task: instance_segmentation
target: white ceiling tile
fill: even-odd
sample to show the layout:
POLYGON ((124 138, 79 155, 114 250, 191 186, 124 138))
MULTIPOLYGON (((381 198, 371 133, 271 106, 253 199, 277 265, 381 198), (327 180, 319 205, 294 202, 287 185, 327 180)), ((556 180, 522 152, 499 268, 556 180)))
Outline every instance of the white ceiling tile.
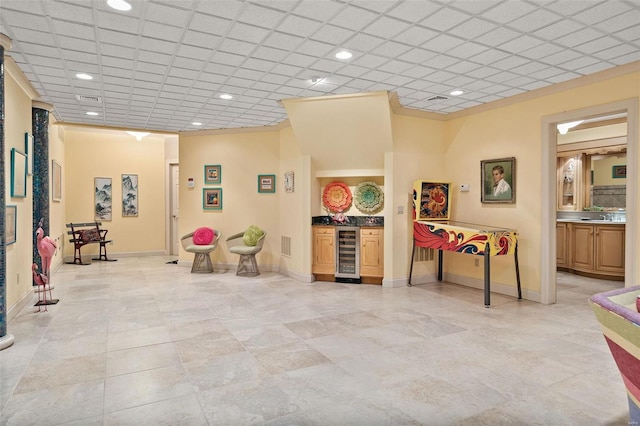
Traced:
POLYGON ((493 30, 489 32, 479 36, 474 39, 474 42, 483 44, 489 46, 496 46, 508 40, 514 39, 520 35, 520 33, 504 27, 498 27, 493 30))
POLYGON ((575 46, 575 49, 586 54, 590 54, 615 47, 618 43, 618 41, 612 37, 606 36, 598 39, 575 46))
POLYGON ((557 53, 564 51, 562 47, 558 45, 549 43, 545 43, 528 50, 522 51, 519 54, 524 57, 529 59, 536 60, 557 53))
POLYGON ((636 49, 631 46, 627 45, 619 45, 593 54, 592 56, 599 58, 606 61, 620 56, 627 55, 632 55, 634 54, 638 56, 638 59, 640 59, 640 49, 636 49))
POLYGON ((277 30, 280 32, 297 36, 308 37, 319 29, 321 25, 319 22, 294 15, 289 15, 278 25, 277 30))
MULTIPOLYGON (((194 14, 189 24, 189 29, 202 33, 222 36, 226 34, 232 24, 232 22, 226 19, 214 16, 203 14, 194 14)), ((200 2, 200 4, 206 3, 208 2, 200 2)))
POLYGON ((472 42, 466 42, 462 44, 449 50, 448 53, 453 56, 463 58, 469 58, 489 49, 484 45, 472 42))
POLYGON ((307 1, 305 2, 298 2, 293 12, 299 16, 308 17, 312 17, 316 20, 323 22, 325 22, 336 15, 346 6, 337 2, 321 1, 307 1))
POLYGON ((258 46, 252 54, 252 56, 261 59, 269 60, 274 61, 281 61, 289 55, 290 52, 279 49, 269 47, 265 46, 258 46))
POLYGON ((298 47, 297 52, 308 55, 312 55, 320 58, 328 56, 332 51, 338 51, 333 45, 312 40, 306 40, 298 47))
POLYGON ((321 42, 328 43, 336 45, 340 45, 352 37, 355 33, 350 30, 344 29, 340 27, 326 24, 320 27, 311 37, 313 39, 321 42))
POLYGON ((560 66, 566 69, 570 69, 577 70, 582 69, 586 67, 591 66, 599 62, 597 59, 585 56, 568 61, 563 62, 560 66))
POLYGON ((441 33, 430 29, 419 26, 414 26, 399 34, 394 37, 394 41, 401 42, 413 46, 422 45, 429 40, 441 33))
POLYGON ((306 55, 295 52, 290 54, 282 60, 283 63, 300 67, 306 67, 317 61, 317 57, 310 55, 306 55))
POLYGON ((382 64, 378 67, 380 70, 395 74, 399 74, 403 73, 414 66, 414 64, 398 60, 393 60, 386 63, 382 64))
POLYGON ((509 53, 498 50, 487 50, 475 55, 468 58, 468 59, 475 62, 486 65, 493 64, 493 63, 504 59, 510 56, 509 53))
POLYGON ((423 49, 415 48, 398 56, 398 59, 408 62, 418 64, 426 63, 437 55, 437 53, 423 49))
POLYGON ((400 20, 384 16, 377 19, 361 30, 364 33, 384 38, 392 38, 397 34, 406 30, 412 25, 400 20))
POLYGON ((332 24, 357 31, 361 30, 368 25, 378 17, 378 14, 361 8, 352 6, 351 4, 347 4, 345 8, 341 10, 339 14, 332 18, 331 22, 332 24))
POLYGON ((624 13, 637 13, 637 9, 632 9, 632 7, 621 1, 607 1, 599 4, 584 11, 575 14, 571 17, 578 21, 591 25, 624 13))
POLYGON ((100 43, 107 43, 113 45, 119 46, 134 47, 138 45, 139 37, 135 34, 127 34, 115 31, 104 29, 98 29, 98 35, 100 43))
MULTIPOLYGON (((86 40, 90 40, 95 42, 96 34, 93 26, 85 24, 82 24, 59 20, 52 20, 52 27, 57 34, 86 40)), ((47 24, 43 23, 38 27, 42 28, 46 28, 47 24)))
POLYGON ((284 12, 277 10, 271 9, 255 4, 247 4, 240 14, 237 18, 239 22, 243 22, 252 26, 256 26, 268 29, 276 28, 286 15, 284 12))
POLYGON ((524 35, 511 40, 497 46, 500 49, 508 51, 508 52, 517 53, 530 49, 543 44, 543 41, 533 37, 524 35))
POLYGON ((446 7, 441 9, 430 15, 419 23, 422 26, 440 31, 446 31, 472 18, 469 14, 446 7))
POLYGON ((379 56, 372 54, 363 54, 365 55, 360 55, 350 63, 360 66, 370 68, 376 68, 389 61, 389 59, 384 57, 379 56))
POLYGON ((585 27, 557 39, 554 41, 565 47, 574 47, 580 44, 602 37, 602 33, 598 31, 591 28, 585 27))
POLYGON ((142 34, 143 36, 161 40, 164 40, 173 42, 176 40, 180 40, 185 31, 184 29, 170 25, 152 22, 145 22, 143 25, 142 34))
MULTIPOLYGON (((216 64, 223 64, 229 67, 236 67, 246 62, 247 61, 246 56, 233 54, 225 52, 218 51, 211 57, 210 62, 216 64)), ((259 62, 256 60, 252 62, 259 62)), ((248 66, 250 64, 244 64, 248 66)))
POLYGON ((535 10, 534 6, 522 0, 509 0, 499 4, 498 6, 488 10, 483 13, 484 18, 500 24, 507 24, 523 16, 531 13, 535 10))
POLYGON ((572 72, 566 72, 549 78, 548 80, 554 83, 559 83, 579 77, 580 77, 580 74, 572 72))
POLYGON ((508 24, 511 28, 528 33, 538 30, 551 24, 556 23, 562 19, 562 17, 550 11, 543 9, 538 9, 526 14, 525 16, 514 20, 508 24))
POLYGON ((254 58, 250 58, 245 60, 243 66, 249 69, 254 70, 265 72, 270 71, 274 67, 275 63, 270 61, 254 58))
POLYGON ((554 41, 562 37, 577 31, 582 28, 582 25, 570 20, 562 20, 564 21, 553 23, 541 28, 538 30, 533 32, 532 35, 548 41, 554 41))
POLYGON ((256 43, 260 42, 269 34, 270 30, 249 25, 241 23, 234 23, 231 27, 227 35, 227 37, 249 42, 256 43))
POLYGON ((128 16, 124 14, 107 12, 98 10, 96 23, 99 28, 126 33, 138 33, 141 26, 141 21, 136 18, 128 16))
POLYGON ((207 47, 213 49, 217 47, 222 39, 222 37, 217 35, 204 33, 197 31, 189 30, 185 32, 182 40, 182 44, 190 45, 194 46, 207 47))
POLYGON ((453 35, 469 40, 473 40, 477 37, 488 32, 495 30, 498 26, 495 24, 485 20, 475 17, 474 17, 464 22, 462 22, 448 30, 447 33, 453 35))
POLYGON ((450 36, 446 34, 441 34, 431 39, 425 43, 420 46, 429 50, 441 53, 449 52, 452 49, 465 43, 465 41, 457 37, 450 36))
POLYGON ((567 61, 578 58, 582 56, 581 54, 575 51, 570 51, 566 50, 541 58, 540 60, 541 62, 553 65, 558 65, 567 61))
POLYGON ((387 15, 409 22, 413 22, 420 21, 431 15, 443 6, 433 2, 409 1, 402 1, 400 2, 396 2, 391 9, 387 11, 387 15))
POLYGON ((94 40, 84 40, 79 38, 75 38, 64 36, 59 36, 57 40, 60 48, 67 50, 76 50, 81 52, 94 54, 97 53, 97 46, 94 40))
POLYGON ((62 53, 63 58, 70 61, 75 61, 93 64, 98 64, 98 58, 96 54, 82 52, 70 50, 63 50, 62 53))

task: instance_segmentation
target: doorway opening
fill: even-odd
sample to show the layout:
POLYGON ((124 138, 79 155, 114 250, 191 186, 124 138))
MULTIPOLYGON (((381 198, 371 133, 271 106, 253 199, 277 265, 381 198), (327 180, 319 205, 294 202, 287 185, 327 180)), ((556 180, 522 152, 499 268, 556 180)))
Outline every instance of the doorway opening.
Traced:
POLYGON ((541 303, 549 304, 557 302, 557 283, 556 262, 557 252, 556 229, 558 192, 557 177, 557 124, 620 114, 627 114, 627 162, 629 166, 626 170, 626 186, 625 273, 625 286, 633 285, 637 278, 638 269, 633 260, 632 255, 635 251, 636 245, 637 208, 636 210, 637 191, 638 131, 638 99, 631 99, 542 117, 542 189, 548 196, 542 198, 541 275, 541 303))

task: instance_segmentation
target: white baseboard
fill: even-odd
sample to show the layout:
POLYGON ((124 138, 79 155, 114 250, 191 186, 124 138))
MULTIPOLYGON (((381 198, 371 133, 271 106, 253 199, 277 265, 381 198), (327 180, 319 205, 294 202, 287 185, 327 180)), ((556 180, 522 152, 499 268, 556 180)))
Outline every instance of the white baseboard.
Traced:
POLYGON ((33 290, 28 290, 15 304, 8 308, 7 313, 7 324, 9 324, 13 318, 15 318, 22 309, 26 306, 31 303, 36 303, 33 302, 34 298, 34 294, 33 290))
MULTIPOLYGON (((158 251, 131 252, 108 253, 107 256, 110 259, 141 257, 161 256, 168 255, 165 249, 158 251)), ((97 253, 81 255, 83 262, 90 263, 94 257, 98 257, 100 255, 97 253)), ((73 262, 74 258, 73 256, 64 256, 64 263, 69 263, 73 262)))

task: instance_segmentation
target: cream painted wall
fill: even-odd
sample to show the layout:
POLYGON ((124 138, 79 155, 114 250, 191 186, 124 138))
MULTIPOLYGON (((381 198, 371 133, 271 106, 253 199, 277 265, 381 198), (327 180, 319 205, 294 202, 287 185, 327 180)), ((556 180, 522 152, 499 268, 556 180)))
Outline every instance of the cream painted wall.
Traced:
MULTIPOLYGON (((55 240, 58 248, 52 260, 51 270, 54 271, 64 262, 64 246, 68 244, 65 223, 65 209, 66 199, 64 170, 66 169, 65 164, 65 156, 64 133, 62 127, 55 124, 55 118, 50 114, 50 123, 48 135, 49 139, 49 199, 52 200, 49 205, 49 236, 55 240), (61 201, 53 201, 52 164, 53 159, 60 164, 63 172, 62 181, 62 197, 61 201)), ((52 282, 55 283, 52 278, 52 282)))
MULTIPOLYGON (((223 240, 235 233, 244 231, 248 226, 253 224, 265 230, 268 234, 261 252, 256 257, 258 264, 266 270, 278 265, 280 260, 281 213, 287 215, 287 211, 280 212, 280 200, 284 195, 280 162, 279 131, 258 131, 250 133, 240 133, 223 135, 213 134, 181 134, 179 146, 180 160, 180 235, 186 234, 201 226, 209 226, 221 232, 223 240), (204 165, 221 165, 221 184, 205 186, 222 188, 222 210, 203 210, 204 165), (258 174, 276 174, 276 193, 258 193, 258 174), (195 188, 188 188, 186 182, 191 176, 195 182, 195 188)), ((222 240, 220 245, 211 255, 214 267, 235 268, 239 257, 228 252, 225 244, 222 240)), ((179 260, 191 263, 194 255, 184 252, 181 247, 179 260)))
MULTIPOLYGON (((119 254, 161 254, 165 252, 165 170, 164 138, 152 135, 145 137, 141 142, 122 132, 99 132, 70 127, 65 132, 64 143, 65 147, 64 176, 65 222, 89 222, 94 220, 94 177, 112 178, 112 221, 103 221, 103 227, 109 230, 108 238, 114 242, 106 248, 110 256, 115 257, 119 254), (122 193, 121 178, 122 174, 137 174, 139 189, 139 215, 135 217, 122 217, 122 193)), ((88 245, 82 249, 82 256, 98 253, 98 245, 88 245)), ((73 245, 69 242, 65 246, 65 257, 73 255, 73 245)))
MULTIPOLYGON (((385 276, 385 280, 402 281, 408 278, 411 256, 413 229, 413 216, 412 189, 414 180, 449 181, 451 176, 443 160, 445 152, 445 122, 436 120, 392 114, 393 142, 393 162, 390 166, 393 173, 392 187, 394 198, 384 200, 389 212, 385 219, 385 276), (403 214, 397 214, 398 206, 403 208, 403 214)), ((434 281, 434 262, 416 262, 414 266, 412 284, 434 281)))
POLYGON ((7 308, 10 319, 12 307, 19 303, 22 299, 33 294, 31 266, 32 262, 33 236, 35 231, 32 226, 33 205, 32 176, 27 176, 26 198, 19 198, 11 197, 11 155, 12 147, 25 153, 25 133, 32 133, 31 111, 32 105, 32 100, 19 86, 9 73, 5 73, 5 128, 5 143, 4 156, 6 205, 17 205, 16 243, 6 246, 6 294, 7 308))
MULTIPOLYGON (((304 213, 305 199, 307 195, 304 184, 304 166, 300 148, 296 141, 291 127, 287 125, 280 133, 279 173, 277 177, 277 193, 280 193, 279 200, 279 221, 278 225, 282 236, 291 238, 291 256, 280 256, 278 263, 281 272, 290 274, 302 280, 311 272, 306 270, 304 259, 305 247, 310 241, 305 232, 305 226, 310 219, 304 213), (284 173, 294 171, 294 192, 284 192, 284 173)), ((274 248, 280 252, 280 242, 275 239, 274 248)))
MULTIPOLYGON (((519 233, 519 250, 520 270, 523 288, 536 292, 540 291, 541 223, 541 197, 550 197, 555 201, 555 194, 542 194, 541 123, 544 116, 639 96, 639 72, 506 106, 447 121, 447 146, 445 161, 454 185, 468 183, 472 186, 469 192, 454 199, 453 215, 456 220, 515 228, 519 233), (504 205, 483 205, 480 201, 480 160, 514 156, 516 160, 516 203, 504 205)), ((456 261, 446 262, 446 270, 451 275, 482 279, 482 268, 473 267, 473 256, 454 255, 449 258, 456 261)), ((492 281, 515 287, 515 273, 511 255, 492 260, 492 281)), ((639 143, 630 139, 628 143, 639 143)))

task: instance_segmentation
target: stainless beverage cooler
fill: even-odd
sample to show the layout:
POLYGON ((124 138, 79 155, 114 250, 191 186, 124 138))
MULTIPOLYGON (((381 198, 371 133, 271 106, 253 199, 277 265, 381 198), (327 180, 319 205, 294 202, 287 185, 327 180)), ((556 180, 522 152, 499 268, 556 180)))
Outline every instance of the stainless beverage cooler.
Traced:
POLYGON ((358 227, 340 226, 336 226, 336 269, 335 274, 336 282, 356 283, 360 283, 360 235, 358 227))

